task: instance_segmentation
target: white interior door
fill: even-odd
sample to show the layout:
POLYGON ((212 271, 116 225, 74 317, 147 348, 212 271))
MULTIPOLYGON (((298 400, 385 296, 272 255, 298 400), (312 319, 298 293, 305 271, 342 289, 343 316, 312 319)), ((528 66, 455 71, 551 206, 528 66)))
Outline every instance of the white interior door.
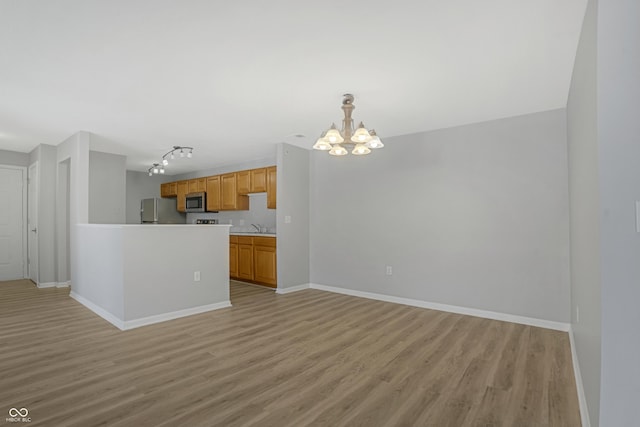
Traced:
POLYGON ((28 276, 34 283, 39 284, 38 240, 38 174, 39 170, 38 166, 38 162, 34 162, 28 169, 28 230, 28 276))
POLYGON ((25 273, 24 210, 24 175, 26 171, 22 168, 6 166, 0 166, 0 207, 0 280, 12 280, 24 278, 25 273))

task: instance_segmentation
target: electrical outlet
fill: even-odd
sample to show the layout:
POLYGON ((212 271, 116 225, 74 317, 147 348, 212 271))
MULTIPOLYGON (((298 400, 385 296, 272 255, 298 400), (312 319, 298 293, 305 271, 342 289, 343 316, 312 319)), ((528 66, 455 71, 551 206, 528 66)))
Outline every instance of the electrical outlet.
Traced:
POLYGON ((386 275, 390 275, 389 276, 393 274, 392 267, 393 266, 386 266, 386 275))
POLYGON ((245 221, 242 219, 239 220, 239 225, 241 226, 245 225, 245 221))
POLYGON ((200 271, 194 271, 194 280, 195 282, 199 282, 201 279, 200 271))
POLYGON ((288 216, 288 215, 284 217, 284 223, 291 223, 291 216, 288 216))

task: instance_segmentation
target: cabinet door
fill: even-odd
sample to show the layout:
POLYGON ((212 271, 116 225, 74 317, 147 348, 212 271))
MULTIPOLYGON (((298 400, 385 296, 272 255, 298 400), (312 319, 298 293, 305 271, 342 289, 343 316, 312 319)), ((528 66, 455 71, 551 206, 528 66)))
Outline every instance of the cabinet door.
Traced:
POLYGON ((250 171, 251 193, 258 193, 267 191, 267 168, 260 168, 258 169, 254 169, 250 171))
POLYGON ((214 176, 206 178, 206 211, 218 211, 222 209, 221 202, 221 193, 220 176, 214 176))
POLYGON ((276 247, 258 246, 254 246, 254 280, 256 281, 272 287, 276 287, 277 281, 276 247))
POLYGON ((221 175, 221 210, 249 210, 249 197, 246 195, 239 195, 237 192, 237 177, 236 173, 232 173, 221 175))
POLYGON ((250 170, 245 170, 247 171, 242 171, 236 172, 237 188, 237 194, 242 195, 247 195, 251 190, 251 179, 250 170))
POLYGON ((161 184, 161 197, 176 197, 177 195, 177 183, 175 182, 167 182, 169 183, 165 183, 161 184))
POLYGON ((238 278, 238 245, 235 243, 230 243, 229 266, 230 273, 229 273, 231 278, 238 278))
POLYGON ((277 181, 276 183, 277 171, 276 166, 273 166, 266 169, 267 175, 267 208, 272 209, 276 209, 276 197, 277 181))
POLYGON ((186 196, 188 189, 188 181, 178 181, 177 184, 177 210, 180 212, 185 212, 186 208, 186 196))
POLYGON ((198 178, 196 179, 192 179, 188 181, 188 193, 186 194, 202 192, 206 191, 206 178, 198 178))
POLYGON ((237 277, 241 279, 254 280, 253 267, 253 245, 249 244, 238 244, 238 258, 237 265, 238 271, 237 277))

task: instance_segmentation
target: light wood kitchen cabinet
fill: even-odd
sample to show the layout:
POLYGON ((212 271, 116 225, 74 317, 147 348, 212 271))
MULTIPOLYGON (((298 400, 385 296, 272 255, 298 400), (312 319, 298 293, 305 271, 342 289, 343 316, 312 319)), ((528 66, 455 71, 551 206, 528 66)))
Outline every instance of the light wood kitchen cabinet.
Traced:
POLYGON ((220 180, 220 176, 211 176, 206 179, 206 211, 218 211, 222 209, 221 190, 220 180))
POLYGON ((188 181, 179 181, 175 184, 177 184, 177 210, 180 212, 186 212, 186 197, 185 197, 188 192, 188 181))
POLYGON ((272 237, 254 237, 253 245, 254 279, 256 281, 272 287, 276 287, 277 281, 276 245, 276 239, 272 237))
POLYGON ((258 169, 254 169, 250 170, 250 192, 254 193, 267 192, 267 168, 260 168, 258 169))
POLYGON ((238 277, 238 249, 237 236, 230 236, 229 255, 229 268, 230 274, 229 272, 230 277, 234 278, 238 277))
POLYGON ((266 168, 266 175, 267 183, 266 181, 267 189, 267 209, 276 209, 277 181, 277 170, 275 165, 270 167, 266 168))
POLYGON ((251 177, 249 169, 248 170, 236 172, 237 188, 237 193, 241 195, 248 195, 251 191, 251 177))
POLYGON ((161 184, 161 197, 177 197, 177 182, 167 182, 169 183, 165 183, 161 184))
POLYGON ((254 280, 254 266, 252 237, 242 236, 238 236, 238 257, 237 266, 238 272, 237 277, 240 279, 244 279, 252 281, 254 280))
POLYGON ((193 193, 204 192, 206 191, 206 178, 195 178, 197 179, 192 179, 188 181, 188 190, 187 194, 193 193))
POLYGON ((236 236, 232 235, 230 238, 230 278, 236 279, 263 285, 274 288, 277 286, 277 272, 276 241, 276 237, 236 236))
POLYGON ((249 199, 247 195, 240 195, 237 191, 237 174, 234 173, 221 175, 221 196, 222 202, 221 204, 222 210, 249 210, 249 199))

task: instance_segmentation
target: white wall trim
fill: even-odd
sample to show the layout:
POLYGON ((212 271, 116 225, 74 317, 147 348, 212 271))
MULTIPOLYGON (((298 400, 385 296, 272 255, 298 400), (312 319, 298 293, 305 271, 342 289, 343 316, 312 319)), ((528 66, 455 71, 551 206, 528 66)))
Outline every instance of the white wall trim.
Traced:
POLYGON ((70 293, 70 297, 74 299, 84 306, 116 327, 121 330, 124 330, 124 322, 111 313, 72 291, 70 293))
POLYGON ((222 302, 200 306, 152 316, 126 321, 125 320, 123 330, 127 330, 156 323, 158 323, 183 317, 189 316, 224 308, 231 307, 230 301, 222 301, 222 302))
POLYGON ((56 285, 57 288, 61 288, 70 287, 71 282, 69 281, 65 281, 67 282, 57 282, 56 285))
POLYGON ((568 333, 569 334, 570 344, 574 374, 578 396, 582 427, 591 427, 590 421, 585 393, 576 349, 572 325, 571 324, 568 333))
POLYGON ((38 284, 37 282, 37 287, 42 289, 43 288, 48 288, 57 287, 57 283, 55 282, 39 282, 38 284))
POLYGON ((308 284, 304 284, 291 287, 283 288, 277 288, 276 290, 276 294, 286 294, 303 290, 308 289, 310 288, 310 284, 306 283, 308 284))
POLYGON ((570 324, 566 323, 496 312, 471 308, 450 305, 419 300, 373 293, 311 283, 309 288, 320 290, 388 302, 454 313, 478 317, 527 325, 566 332, 570 330, 570 324))
POLYGON ((198 314, 223 308, 231 307, 230 301, 225 301, 177 311, 126 321, 120 319, 111 313, 72 291, 71 290, 70 296, 81 304, 121 330, 128 330, 143 326, 175 319, 192 315, 198 314))

